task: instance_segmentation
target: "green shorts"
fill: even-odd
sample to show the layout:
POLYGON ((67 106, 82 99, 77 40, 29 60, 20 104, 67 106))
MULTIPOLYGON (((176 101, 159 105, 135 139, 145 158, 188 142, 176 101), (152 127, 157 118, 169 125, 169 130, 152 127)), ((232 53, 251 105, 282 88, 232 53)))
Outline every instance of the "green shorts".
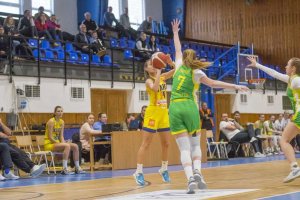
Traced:
POLYGON ((178 100, 174 100, 174 101, 170 103, 169 109, 170 127, 172 136, 173 135, 182 133, 187 132, 190 134, 192 134, 201 130, 200 122, 200 118, 199 114, 198 107, 194 101, 187 99, 180 99, 178 100))
POLYGON ((296 112, 293 116, 291 120, 300 130, 300 112, 296 112))

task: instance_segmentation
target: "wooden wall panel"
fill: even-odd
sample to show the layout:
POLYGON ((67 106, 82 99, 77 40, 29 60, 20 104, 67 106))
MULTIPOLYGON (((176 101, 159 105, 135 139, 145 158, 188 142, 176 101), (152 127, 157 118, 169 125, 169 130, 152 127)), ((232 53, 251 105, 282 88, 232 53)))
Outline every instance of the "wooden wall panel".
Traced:
POLYGON ((222 113, 226 113, 230 114, 231 112, 231 108, 230 104, 231 96, 230 94, 215 94, 215 109, 214 107, 215 112, 215 116, 216 122, 215 120, 216 126, 216 137, 218 140, 219 136, 219 126, 221 118, 222 113))
POLYGON ((280 64, 285 66, 289 58, 294 57, 299 57, 300 53, 299 42, 300 44, 300 12, 298 11, 300 6, 300 1, 294 0, 255 0, 252 5, 247 5, 244 0, 186 0, 186 23, 185 36, 189 38, 229 44, 236 44, 239 40, 243 46, 248 46, 254 42, 255 53, 261 55, 264 63, 280 64))

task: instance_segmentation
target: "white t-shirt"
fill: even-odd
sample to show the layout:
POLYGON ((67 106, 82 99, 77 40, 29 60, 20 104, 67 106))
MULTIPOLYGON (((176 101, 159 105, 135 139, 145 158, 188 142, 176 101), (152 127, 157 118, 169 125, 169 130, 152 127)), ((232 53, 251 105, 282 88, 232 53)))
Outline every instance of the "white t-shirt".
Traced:
MULTIPOLYGON (((200 81, 202 77, 206 77, 206 75, 203 71, 199 69, 196 69, 193 71, 194 75, 194 82, 198 83, 199 85, 200 83, 200 81)), ((180 66, 182 66, 183 65, 182 58, 179 58, 175 60, 176 71, 180 66)))
POLYGON ((231 130, 226 129, 227 126, 230 125, 235 125, 234 122, 230 121, 221 121, 220 124, 220 129, 225 135, 229 141, 238 133, 241 131, 239 129, 231 130))

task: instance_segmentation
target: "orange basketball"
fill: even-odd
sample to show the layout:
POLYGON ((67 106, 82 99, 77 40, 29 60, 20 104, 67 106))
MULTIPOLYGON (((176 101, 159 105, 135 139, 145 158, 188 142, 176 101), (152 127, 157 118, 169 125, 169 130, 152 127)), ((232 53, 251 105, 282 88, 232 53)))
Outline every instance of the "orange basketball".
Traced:
POLYGON ((166 67, 166 65, 172 61, 169 55, 162 52, 157 52, 153 54, 151 58, 152 64, 154 68, 161 69, 166 67))

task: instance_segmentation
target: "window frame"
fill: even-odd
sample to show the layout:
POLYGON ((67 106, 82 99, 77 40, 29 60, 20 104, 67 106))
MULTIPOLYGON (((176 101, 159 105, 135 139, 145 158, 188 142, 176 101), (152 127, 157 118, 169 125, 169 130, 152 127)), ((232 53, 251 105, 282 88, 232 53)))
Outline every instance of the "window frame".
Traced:
MULTIPOLYGON (((9 1, 5 2, 0 1, 0 5, 5 6, 18 8, 19 10, 19 12, 17 13, 10 13, 13 14, 22 14, 23 8, 23 0, 18 0, 19 3, 13 3, 9 1)), ((6 13, 5 11, 4 13, 6 13)))
MULTIPOLYGON (((45 8, 44 7, 44 11, 46 14, 50 13, 50 15, 49 16, 53 14, 54 12, 54 0, 47 0, 50 1, 50 10, 45 8)), ((32 6, 32 0, 31 1, 31 11, 33 15, 36 13, 38 13, 38 8, 41 6, 37 7, 37 8, 32 6)))

